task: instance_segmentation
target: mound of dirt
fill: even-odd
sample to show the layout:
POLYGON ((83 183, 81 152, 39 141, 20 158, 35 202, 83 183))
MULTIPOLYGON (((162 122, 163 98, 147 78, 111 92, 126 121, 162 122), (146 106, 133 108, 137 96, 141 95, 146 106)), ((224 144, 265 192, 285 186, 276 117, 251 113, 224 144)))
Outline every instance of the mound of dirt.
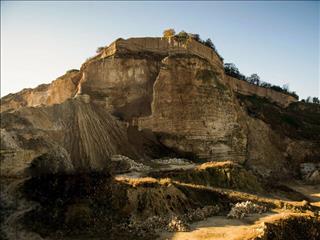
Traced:
POLYGON ((256 176, 248 171, 238 164, 228 161, 224 162, 208 162, 195 167, 190 169, 175 170, 169 171, 155 171, 148 174, 151 176, 157 178, 169 178, 178 181, 186 183, 191 183, 199 185, 209 186, 230 188, 235 189, 239 189, 247 191, 256 192, 262 192, 263 188, 261 184, 258 180, 256 176))
MULTIPOLYGON (((5 175, 10 174, 4 169, 9 169, 11 175, 16 176, 25 171, 30 165, 33 159, 45 154, 58 147, 62 152, 66 152, 66 159, 70 158, 72 164, 76 171, 98 171, 109 168, 111 156, 119 154, 127 156, 133 159, 139 159, 148 155, 145 151, 147 146, 132 145, 129 141, 128 130, 125 124, 117 120, 103 107, 90 103, 90 99, 80 95, 78 98, 67 101, 61 104, 44 107, 30 108, 21 108, 14 112, 9 112, 1 113, 1 127, 7 130, 0 131, 2 135, 6 136, 1 143, 2 151, 13 151, 12 155, 6 154, 1 162, 1 167, 2 171, 5 175), (24 155, 15 157, 16 152, 22 150, 24 155), (31 156, 24 154, 28 151, 31 151, 31 156)), ((152 144, 156 148, 157 144, 155 139, 152 144)), ((148 139, 144 139, 144 143, 148 143, 148 139)), ((144 133, 140 133, 141 138, 144 133)))

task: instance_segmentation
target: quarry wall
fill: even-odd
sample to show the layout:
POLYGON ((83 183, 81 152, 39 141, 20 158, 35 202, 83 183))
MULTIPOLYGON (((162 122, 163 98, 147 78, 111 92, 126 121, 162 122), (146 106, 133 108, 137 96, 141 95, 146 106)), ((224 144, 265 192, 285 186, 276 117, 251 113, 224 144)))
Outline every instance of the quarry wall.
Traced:
POLYGON ((280 105, 285 107, 289 105, 289 104, 293 102, 297 102, 298 100, 292 96, 283 93, 270 89, 253 85, 245 81, 234 78, 226 75, 225 80, 229 86, 233 89, 234 92, 240 93, 240 94, 249 96, 256 95, 260 97, 266 98, 272 102, 274 102, 280 105))
POLYGON ((107 57, 112 55, 118 52, 152 52, 164 55, 184 53, 185 54, 193 54, 198 56, 204 58, 213 64, 216 64, 223 67, 223 63, 217 54, 210 48, 196 41, 197 40, 189 39, 184 42, 176 40, 173 38, 157 38, 148 37, 144 38, 130 38, 126 40, 122 39, 119 39, 114 42, 107 48, 105 50, 102 57, 107 57))
MULTIPOLYGON (((178 41, 173 38, 156 38, 148 37, 146 38, 130 38, 126 40, 122 39, 119 39, 113 42, 109 47, 104 50, 102 57, 106 57, 114 55, 117 52, 153 52, 159 54, 166 55, 183 53, 196 55, 207 60, 223 72, 223 63, 217 54, 210 48, 202 44, 195 40, 190 39, 185 42, 178 41)), ((229 76, 225 76, 225 81, 233 90, 233 91, 241 94, 250 96, 255 95, 266 98, 273 102, 285 107, 291 103, 298 101, 294 97, 274 90, 256 86, 229 76)))
MULTIPOLYGON (((148 37, 140 38, 118 39, 105 48, 101 54, 84 63, 82 68, 79 73, 70 73, 45 86, 40 86, 34 89, 27 89, 15 94, 11 94, 1 99, 1 111, 12 109, 16 109, 23 106, 37 106, 43 104, 50 105, 64 102, 67 99, 73 97, 80 87, 87 87, 87 90, 91 93, 95 92, 109 97, 111 85, 116 88, 118 93, 122 91, 120 86, 122 86, 124 92, 128 92, 128 87, 139 85, 138 90, 131 87, 127 97, 125 97, 126 101, 134 95, 138 94, 142 91, 150 92, 157 73, 161 64, 159 59, 126 59, 126 62, 119 59, 112 59, 106 60, 107 57, 113 56, 118 53, 129 54, 141 53, 146 52, 161 55, 164 57, 176 54, 190 54, 198 56, 208 61, 215 69, 216 74, 225 76, 220 79, 224 84, 229 86, 235 92, 245 95, 256 95, 260 97, 264 97, 284 107, 298 100, 293 97, 273 90, 256 86, 229 76, 225 75, 224 71, 223 62, 215 51, 193 39, 189 39, 185 41, 180 41, 174 38, 159 38, 148 37), (80 80, 81 76, 85 76, 88 75, 87 79, 80 80), (145 84, 131 84, 137 81, 145 84), (86 84, 81 84, 85 80, 89 82, 86 84), (129 74, 131 77, 124 76, 125 73, 129 74), (110 84, 109 78, 110 78, 114 84, 110 84), (126 81, 131 78, 133 81, 126 81), (105 81, 107 85, 103 84, 105 81)), ((132 106, 127 107, 132 109, 132 106)), ((149 96, 147 101, 149 102, 149 96)))

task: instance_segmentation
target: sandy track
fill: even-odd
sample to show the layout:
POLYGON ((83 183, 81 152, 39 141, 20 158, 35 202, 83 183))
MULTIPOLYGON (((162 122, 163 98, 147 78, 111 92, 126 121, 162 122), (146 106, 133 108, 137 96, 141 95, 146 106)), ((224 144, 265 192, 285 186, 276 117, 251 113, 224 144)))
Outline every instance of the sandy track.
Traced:
MULTIPOLYGON (((284 211, 280 210, 279 212, 270 212, 262 214, 252 214, 244 219, 229 219, 225 216, 215 216, 202 221, 191 224, 191 232, 179 232, 171 233, 165 232, 161 233, 159 240, 229 240, 244 240, 249 239, 262 233, 264 222, 269 222, 295 214, 289 211, 284 211)), ((306 185, 297 184, 288 186, 306 196, 312 201, 312 204, 320 207, 320 185, 306 185)))

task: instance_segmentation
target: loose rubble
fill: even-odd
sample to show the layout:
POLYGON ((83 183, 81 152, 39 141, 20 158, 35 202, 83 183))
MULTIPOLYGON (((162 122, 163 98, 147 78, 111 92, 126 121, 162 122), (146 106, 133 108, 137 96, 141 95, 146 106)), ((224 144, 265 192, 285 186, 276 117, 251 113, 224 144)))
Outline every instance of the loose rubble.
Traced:
POLYGON ((188 225, 183 217, 176 216, 172 216, 169 221, 168 225, 167 226, 167 231, 174 232, 183 232, 188 231, 190 230, 190 226, 188 225))
POLYGON ((259 205, 251 202, 252 201, 247 201, 245 202, 236 203, 230 211, 227 216, 229 218, 233 218, 242 219, 247 216, 247 214, 257 213, 262 214, 262 213, 267 211, 267 208, 264 206, 259 205))
POLYGON ((216 206, 212 205, 213 206, 206 206, 202 208, 198 208, 189 212, 183 216, 188 220, 186 221, 191 222, 200 221, 212 216, 216 215, 220 210, 219 206, 215 205, 216 206))
POLYGON ((139 163, 125 156, 121 155, 113 155, 111 158, 111 160, 116 169, 114 170, 117 172, 136 171, 145 171, 150 170, 150 167, 145 165, 141 163, 139 163))
POLYGON ((149 233, 153 233, 157 231, 180 232, 190 231, 190 227, 189 223, 197 221, 205 220, 207 218, 212 216, 217 215, 220 210, 220 206, 204 206, 206 207, 190 210, 188 213, 180 215, 162 216, 152 216, 146 219, 142 220, 137 219, 133 216, 130 218, 129 223, 119 225, 119 229, 133 233, 138 236, 143 237, 149 233))
POLYGON ((192 164, 192 162, 188 161, 188 160, 180 158, 170 158, 168 159, 153 159, 152 161, 155 163, 169 165, 167 164, 178 165, 185 165, 192 164))

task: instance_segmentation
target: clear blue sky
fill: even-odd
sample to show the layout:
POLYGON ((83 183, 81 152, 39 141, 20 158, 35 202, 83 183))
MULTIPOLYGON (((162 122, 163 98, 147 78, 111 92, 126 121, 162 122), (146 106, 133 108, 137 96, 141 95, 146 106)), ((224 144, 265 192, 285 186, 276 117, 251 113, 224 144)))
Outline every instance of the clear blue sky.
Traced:
POLYGON ((42 83, 48 83, 72 68, 79 68, 86 59, 94 54, 97 47, 107 45, 117 38, 126 38, 140 36, 161 36, 164 29, 171 27, 177 31, 184 30, 188 32, 199 33, 202 38, 211 38, 225 61, 235 63, 243 74, 258 73, 263 80, 279 85, 289 83, 291 90, 295 90, 301 97, 312 96, 319 96, 319 84, 320 78, 319 71, 320 51, 319 47, 320 35, 320 2, 296 2, 292 1, 278 2, 239 2, 127 2, 42 2, 1 2, 1 96, 29 87, 34 87, 42 83))

